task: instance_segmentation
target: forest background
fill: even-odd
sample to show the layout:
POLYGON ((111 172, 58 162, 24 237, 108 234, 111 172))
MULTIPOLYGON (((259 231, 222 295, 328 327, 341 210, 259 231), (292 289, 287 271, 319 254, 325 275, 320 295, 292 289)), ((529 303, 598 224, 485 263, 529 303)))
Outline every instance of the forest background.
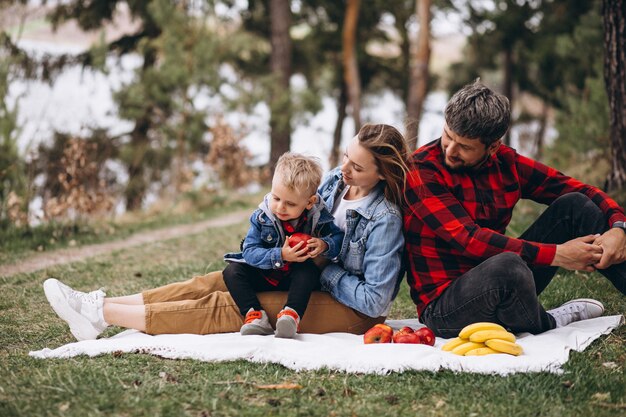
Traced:
POLYGON ((265 181, 278 156, 291 148, 293 129, 308 122, 331 99, 336 113, 332 138, 310 137, 311 142, 328 143, 328 167, 337 165, 344 136, 353 135, 364 122, 388 122, 363 109, 380 100, 383 94, 392 94, 404 107, 401 127, 413 149, 416 145, 425 102, 430 91, 452 92, 477 78, 509 97, 513 103, 515 146, 522 152, 613 193, 620 201, 626 175, 624 88, 624 1, 460 1, 446 0, 402 1, 292 1, 282 0, 218 1, 50 1, 0 1, 0 231, 11 236, 48 224, 84 224, 96 219, 110 219, 121 211, 140 211, 184 196, 213 194, 265 181), (21 95, 10 92, 12 84, 38 81, 53 84, 63 72, 80 67, 84 71, 108 73, 132 56, 130 76, 111 87, 118 127, 84 125, 79 134, 59 129, 24 146, 17 142, 29 121, 29 109, 20 105, 21 95), (19 45, 31 26, 45 24, 55 29, 71 23, 94 41, 88 49, 75 53, 36 53, 19 45), (260 103, 267 109, 267 129, 260 133, 269 144, 267 158, 256 164, 243 140, 254 132, 244 116, 252 116, 260 103), (457 28, 463 43, 439 44, 433 55, 435 25, 457 28), (228 115, 234 112, 244 115, 234 122, 228 115), (449 56, 460 52, 460 60, 451 63, 449 56), (40 210, 33 212, 32 203, 38 200, 40 210))
MULTIPOLYGON (((65 323, 50 309, 40 285, 48 276, 54 276, 83 291, 103 285, 111 295, 129 294, 225 267, 221 259, 226 248, 235 248, 247 229, 246 215, 257 204, 277 155, 303 140, 323 149, 324 167, 333 167, 340 157, 342 143, 364 122, 392 123, 406 134, 413 147, 435 138, 448 94, 477 78, 513 100, 514 126, 506 140, 520 151, 610 192, 623 205, 626 201, 624 190, 626 3, 622 0, 467 0, 366 1, 208 0, 72 0, 54 1, 0 0, 0 272, 0 295, 0 416, 98 416, 102 415, 191 416, 357 416, 384 415, 479 416, 622 416, 626 407, 626 330, 623 326, 597 340, 583 352, 572 352, 563 373, 522 373, 506 377, 448 372, 405 372, 386 375, 345 374, 328 370, 294 372, 279 365, 240 361, 223 363, 171 360, 140 354, 117 354, 54 360, 31 359, 27 352, 74 342, 65 323), (76 80, 121 78, 110 84, 113 123, 100 125, 70 120, 55 131, 31 129, 41 122, 28 93, 44 82, 58 90, 61 79, 78 72, 76 80), (89 47, 51 52, 30 47, 27 38, 37 31, 53 42, 49 26, 89 47), (176 223, 188 223, 178 237, 150 235, 142 244, 95 252, 93 242, 131 243, 147 229, 158 232, 176 223), (317 120, 322 112, 327 127, 301 139, 301 127, 317 120), (54 262, 42 267, 32 260, 46 257, 54 262), (73 249, 85 250, 80 257, 65 257, 73 249)), ((549 309, 575 297, 602 299, 607 315, 624 314, 626 299, 601 275, 561 271, 539 299, 549 309)), ((415 308, 404 281, 389 318, 415 317, 415 308)), ((518 236, 536 215, 539 208, 520 204, 507 232, 518 236)), ((105 338, 122 330, 110 327, 105 338)))

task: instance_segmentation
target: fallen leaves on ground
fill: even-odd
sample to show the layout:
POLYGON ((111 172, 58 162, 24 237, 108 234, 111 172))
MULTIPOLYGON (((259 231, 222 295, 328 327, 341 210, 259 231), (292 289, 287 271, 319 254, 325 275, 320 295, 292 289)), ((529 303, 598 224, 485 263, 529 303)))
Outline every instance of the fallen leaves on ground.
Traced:
POLYGON ((290 390, 297 389, 302 389, 302 386, 298 384, 292 383, 284 383, 280 384, 274 384, 258 385, 254 385, 255 388, 260 389, 273 390, 286 389, 290 390))

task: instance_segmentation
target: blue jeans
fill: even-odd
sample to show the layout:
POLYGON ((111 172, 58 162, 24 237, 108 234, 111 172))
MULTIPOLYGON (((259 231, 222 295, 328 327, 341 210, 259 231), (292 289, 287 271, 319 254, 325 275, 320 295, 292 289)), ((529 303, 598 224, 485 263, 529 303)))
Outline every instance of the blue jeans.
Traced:
MULTIPOLYGON (((516 253, 504 252, 488 259, 459 277, 435 300, 430 303, 423 312, 421 321, 433 330, 438 336, 448 338, 457 336, 460 330, 468 324, 485 321, 498 323, 514 332, 528 332, 536 334, 555 328, 555 319, 543 309, 537 297, 551 281, 558 267, 544 266, 529 266, 516 253)), ((605 232, 607 228, 607 220, 603 212, 586 196, 580 193, 571 193, 560 197, 551 204, 520 238, 529 241, 560 244, 581 236, 605 232)), ((598 271, 610 280, 619 291, 626 294, 626 262, 598 271)))

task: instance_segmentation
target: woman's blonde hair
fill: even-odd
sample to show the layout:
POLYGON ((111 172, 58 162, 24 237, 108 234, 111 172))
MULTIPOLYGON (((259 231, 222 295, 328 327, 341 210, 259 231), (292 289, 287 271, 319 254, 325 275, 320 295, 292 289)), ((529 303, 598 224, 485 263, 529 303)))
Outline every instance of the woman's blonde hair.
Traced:
POLYGON ((322 178, 323 170, 320 164, 319 158, 304 155, 299 153, 285 152, 277 161, 274 173, 275 178, 279 176, 281 183, 288 188, 298 192, 309 197, 316 194, 322 178))
POLYGON ((362 126, 357 135, 360 145, 369 150, 373 156, 380 174, 384 179, 385 185, 384 194, 387 200, 401 207, 407 206, 404 192, 408 171, 407 162, 409 155, 409 151, 404 136, 395 128, 389 125, 383 124, 367 124, 362 126))

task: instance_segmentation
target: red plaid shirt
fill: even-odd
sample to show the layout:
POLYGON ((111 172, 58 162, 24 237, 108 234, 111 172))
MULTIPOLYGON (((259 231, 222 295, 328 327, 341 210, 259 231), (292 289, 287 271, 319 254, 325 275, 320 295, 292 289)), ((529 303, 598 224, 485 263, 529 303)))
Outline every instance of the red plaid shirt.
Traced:
POLYGON ((525 241, 504 235, 515 205, 521 198, 530 199, 543 204, 550 204, 559 196, 572 192, 584 193, 607 215, 609 226, 616 221, 626 220, 623 209, 603 192, 596 188, 564 175, 556 170, 519 154, 511 148, 503 145, 484 165, 474 172, 450 172, 444 164, 440 140, 436 140, 418 149, 411 158, 411 172, 409 176, 406 194, 409 205, 404 214, 404 227, 408 260, 408 283, 419 314, 451 284, 453 280, 490 257, 503 252, 513 252, 521 256, 527 263, 537 265, 550 265, 555 257, 556 245, 525 241))

